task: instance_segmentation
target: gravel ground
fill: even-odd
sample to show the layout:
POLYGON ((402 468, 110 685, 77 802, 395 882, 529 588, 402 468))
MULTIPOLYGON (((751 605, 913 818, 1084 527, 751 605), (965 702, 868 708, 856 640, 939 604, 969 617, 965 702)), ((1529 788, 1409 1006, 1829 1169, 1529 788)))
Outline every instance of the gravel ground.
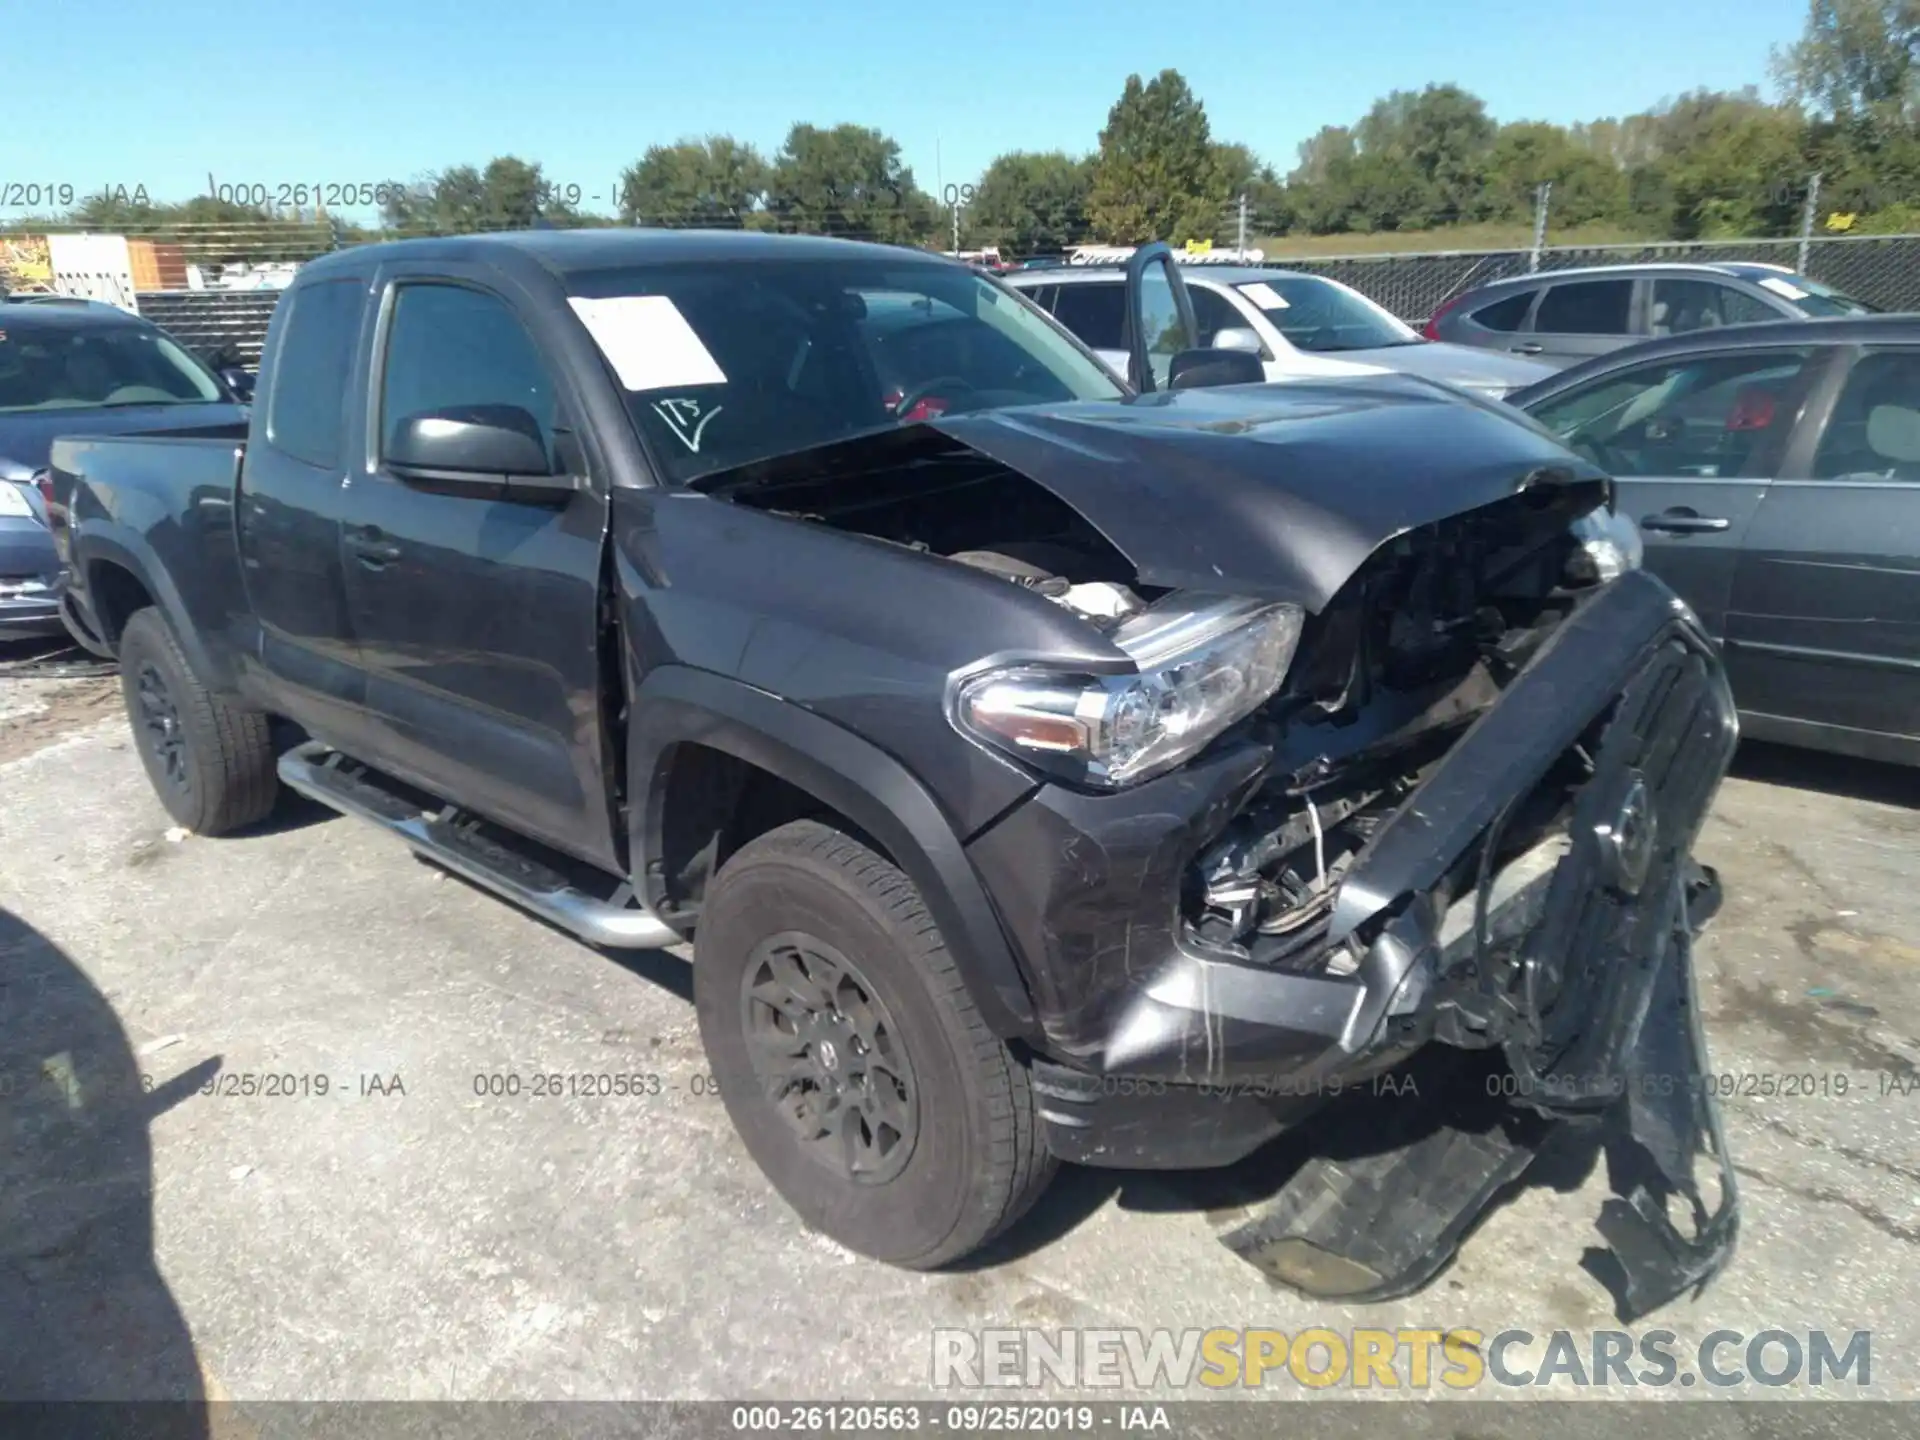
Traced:
MULTIPOLYGON (((987 1264, 934 1277, 876 1267, 801 1229, 747 1159, 705 1082, 684 967, 673 955, 603 955, 419 863, 364 827, 291 804, 263 834, 214 842, 170 829, 127 742, 113 680, 0 679, 0 1142, 0 1332, 15 1337, 0 1372, 61 1394, 206 1394, 250 1400, 924 1396, 936 1328, 1029 1327, 1415 1327, 1588 1332, 1614 1326, 1606 1292, 1579 1267, 1605 1184, 1528 1188, 1480 1227, 1453 1268, 1419 1296, 1371 1308, 1318 1304, 1272 1288, 1215 1240, 1219 1177, 1069 1173, 987 1264), (476 1077, 545 1073, 657 1076, 658 1092, 622 1098, 499 1098, 476 1092, 476 1077), (50 1094, 67 1097, 80 1138, 35 1148, 33 1119, 50 1094), (276 1076, 288 1095, 200 1093, 215 1076, 276 1076)), ((1737 1259, 1708 1291, 1655 1317, 1688 1347, 1712 1330, 1872 1331, 1871 1396, 1920 1397, 1920 774, 1749 746, 1719 800, 1701 849, 1727 881, 1727 904, 1697 950, 1704 1008, 1746 1207, 1737 1259)), ((1780 1389, 1667 1387, 1666 1398, 1805 1394, 1805 1376, 1780 1389)), ((1515 1368, 1538 1363, 1539 1346, 1512 1351, 1515 1368)))

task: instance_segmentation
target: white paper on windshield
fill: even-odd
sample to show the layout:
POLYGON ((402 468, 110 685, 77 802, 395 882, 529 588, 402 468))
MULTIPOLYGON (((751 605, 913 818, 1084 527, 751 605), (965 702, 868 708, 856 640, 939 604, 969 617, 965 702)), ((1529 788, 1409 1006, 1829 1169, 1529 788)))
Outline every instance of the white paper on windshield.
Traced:
POLYGON ((570 303, 613 368, 624 389, 636 392, 726 383, 726 375, 669 297, 647 295, 600 298, 570 297, 570 303))
POLYGON ((1759 279, 1758 283, 1762 286, 1790 301, 1798 302, 1808 297, 1809 292, 1785 280, 1770 275, 1759 279))
POLYGON ((1287 301, 1263 281, 1239 286, 1240 292, 1255 303, 1261 310, 1283 310, 1289 308, 1287 301))

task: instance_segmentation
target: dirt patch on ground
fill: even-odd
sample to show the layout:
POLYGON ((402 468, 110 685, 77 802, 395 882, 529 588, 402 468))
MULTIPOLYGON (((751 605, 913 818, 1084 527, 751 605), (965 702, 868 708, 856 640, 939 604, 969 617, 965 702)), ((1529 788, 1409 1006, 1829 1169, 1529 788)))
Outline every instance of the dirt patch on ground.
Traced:
POLYGON ((0 764, 23 758, 106 719, 121 715, 122 705, 118 677, 46 680, 10 677, 0 681, 0 764))

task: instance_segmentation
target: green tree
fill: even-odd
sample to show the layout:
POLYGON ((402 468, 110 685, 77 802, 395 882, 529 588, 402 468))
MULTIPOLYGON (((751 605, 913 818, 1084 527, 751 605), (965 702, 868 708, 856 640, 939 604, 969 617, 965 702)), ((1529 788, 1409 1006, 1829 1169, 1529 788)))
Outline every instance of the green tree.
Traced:
POLYGON ((1227 192, 1218 168, 1205 109, 1177 70, 1167 69, 1148 82, 1132 74, 1109 114, 1094 162, 1089 204, 1095 233, 1108 243, 1135 244, 1161 239, 1177 245, 1192 239, 1211 239, 1223 225, 1227 192))
POLYGON ((1752 89, 1733 93, 1702 90, 1687 93, 1655 113, 1660 156, 1636 176, 1643 196, 1662 195, 1666 202, 1665 229, 1676 239, 1749 236, 1789 234, 1799 214, 1798 186, 1804 175, 1802 151, 1804 124, 1792 108, 1767 104, 1752 89))
POLYGON ((1485 217, 1511 221, 1531 218, 1538 186, 1551 183, 1550 218, 1555 225, 1577 225, 1600 219, 1622 217, 1627 210, 1628 188, 1624 170, 1574 139, 1565 128, 1542 122, 1518 122, 1501 126, 1487 155, 1485 189, 1481 210, 1485 217))
POLYGON ((1325 126, 1298 147, 1298 162, 1286 181, 1287 212, 1294 228, 1317 234, 1335 233, 1346 229, 1352 208, 1352 167, 1357 155, 1352 128, 1343 126, 1325 126))
POLYGON ((541 164, 503 155, 478 168, 469 164, 452 166, 402 189, 383 206, 383 222, 388 229, 421 233, 454 233, 529 228, 539 221, 570 223, 578 219, 577 210, 545 177, 541 164))
POLYGON ((1774 74, 1792 100, 1813 111, 1838 118, 1867 115, 1888 128, 1920 122, 1920 0, 1809 0, 1807 21, 1801 39, 1774 52, 1774 74))
POLYGON ((998 156, 985 170, 963 215, 970 238, 1025 256, 1056 253, 1082 241, 1088 233, 1087 210, 1091 171, 1087 161, 1059 152, 1014 152, 998 156))
POLYGON ((1293 228, 1293 217, 1285 186, 1272 166, 1259 159, 1246 145, 1237 143, 1216 143, 1213 147, 1215 170, 1226 193, 1230 214, 1237 212, 1239 201, 1244 195, 1247 206, 1250 233, 1282 234, 1293 228))
POLYGON ((765 204, 771 226, 785 232, 820 233, 908 245, 933 234, 934 204, 917 186, 911 169, 902 163, 898 143, 879 130, 845 123, 829 128, 796 123, 771 167, 765 204))
POLYGON ((1377 101, 1355 128, 1355 142, 1361 155, 1404 161, 1419 178, 1424 192, 1400 219, 1405 228, 1480 218, 1486 163, 1497 129, 1482 100, 1454 84, 1431 84, 1419 91, 1395 91, 1377 101))
POLYGON ((744 225, 761 204, 769 183, 769 165, 753 146, 727 136, 710 136, 703 139, 685 139, 670 145, 654 145, 622 174, 619 214, 627 224, 728 227, 744 225))

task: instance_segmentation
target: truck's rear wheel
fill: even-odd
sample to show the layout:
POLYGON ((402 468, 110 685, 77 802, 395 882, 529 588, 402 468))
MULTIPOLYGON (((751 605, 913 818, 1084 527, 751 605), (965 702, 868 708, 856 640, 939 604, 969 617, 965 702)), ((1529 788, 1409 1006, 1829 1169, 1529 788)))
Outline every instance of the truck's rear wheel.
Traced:
POLYGON ((744 845, 721 870, 705 899, 696 938, 695 996, 703 1042, 730 1117, 755 1162, 807 1224, 851 1249, 894 1264, 929 1269, 965 1256, 1006 1227, 1040 1195, 1056 1166, 1042 1142, 1026 1070, 981 1020, 914 884, 883 856, 828 825, 800 820, 744 845))
POLYGON ((121 683, 135 744, 151 782, 166 811, 179 824, 200 835, 218 835, 263 820, 274 807, 278 783, 267 715, 234 706, 208 691, 193 674, 173 634, 156 609, 136 611, 123 628, 119 651, 121 683))

